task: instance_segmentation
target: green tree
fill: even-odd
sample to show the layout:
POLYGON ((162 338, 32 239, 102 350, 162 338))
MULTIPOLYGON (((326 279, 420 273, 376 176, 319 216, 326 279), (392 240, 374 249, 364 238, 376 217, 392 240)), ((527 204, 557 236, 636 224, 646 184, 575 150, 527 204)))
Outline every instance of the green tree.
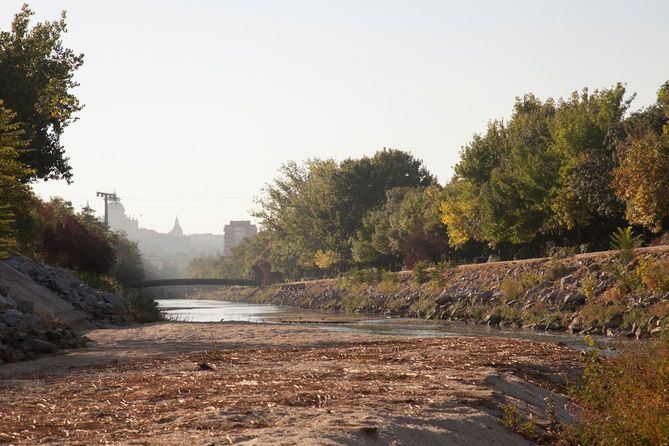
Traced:
POLYGON ((20 181, 31 174, 30 170, 26 168, 19 160, 19 153, 17 149, 25 146, 24 133, 16 121, 16 114, 4 107, 0 100, 0 257, 7 255, 9 250, 16 248, 16 238, 17 230, 15 216, 18 207, 28 196, 28 188, 20 181))
POLYGON ((552 227, 570 229, 579 226, 586 226, 594 219, 616 218, 622 215, 622 207, 611 186, 613 169, 616 165, 616 145, 623 132, 622 120, 633 98, 624 100, 625 88, 619 83, 612 89, 596 90, 591 94, 586 88, 579 94, 574 92, 569 99, 560 101, 550 125, 551 143, 549 150, 557 156, 559 172, 558 184, 548 193, 554 215, 552 227))
POLYGON ((29 145, 21 154, 21 161, 32 170, 37 178, 50 179, 64 178, 69 181, 73 175, 60 138, 65 128, 76 119, 74 115, 82 108, 78 100, 70 91, 78 85, 73 78, 75 72, 83 63, 83 56, 63 46, 62 35, 67 31, 64 11, 59 20, 42 22, 30 27, 30 19, 34 12, 25 4, 13 20, 10 31, 0 31, 0 97, 10 109, 17 113, 29 145))
POLYGON ((259 200, 260 209, 256 214, 270 235, 271 242, 270 259, 273 270, 292 277, 316 272, 316 253, 331 253, 331 257, 339 259, 337 263, 344 266, 351 261, 353 241, 365 215, 371 210, 381 206, 385 199, 386 191, 396 187, 426 186, 433 183, 434 179, 419 160, 407 153, 397 150, 383 149, 371 157, 356 159, 347 159, 339 163, 332 160, 311 160, 301 166, 291 162, 281 167, 279 177, 265 188, 263 198, 259 200))
POLYGON ((109 274, 121 283, 125 285, 130 283, 142 281, 145 276, 143 261, 139 248, 136 242, 129 240, 126 234, 122 232, 109 232, 112 246, 116 254, 116 260, 109 274))

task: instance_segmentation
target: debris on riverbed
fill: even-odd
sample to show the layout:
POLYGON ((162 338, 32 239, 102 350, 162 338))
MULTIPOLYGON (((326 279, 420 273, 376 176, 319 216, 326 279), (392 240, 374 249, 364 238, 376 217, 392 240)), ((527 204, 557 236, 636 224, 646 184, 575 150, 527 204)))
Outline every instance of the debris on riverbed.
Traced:
POLYGON ((541 420, 546 397, 556 401, 558 419, 569 422, 573 412, 568 400, 535 384, 550 383, 546 375, 563 377, 578 368, 578 353, 560 345, 510 339, 488 338, 438 338, 416 339, 362 336, 286 326, 231 325, 178 323, 124 330, 120 340, 118 330, 93 332, 92 336, 104 345, 104 336, 116 336, 119 347, 131 340, 138 349, 144 342, 169 346, 173 341, 182 351, 149 356, 142 354, 123 361, 70 369, 67 373, 12 376, 0 382, 0 440, 14 444, 59 443, 91 444, 140 441, 150 444, 208 444, 215 438, 271 444, 278 437, 291 444, 363 444, 372 440, 387 444, 418 434, 425 444, 447 444, 455 438, 465 438, 464 445, 496 440, 496 444, 525 444, 523 439, 499 425, 502 404, 514 404, 541 420), (210 336, 235 342, 212 349, 202 350, 210 336), (191 352, 183 342, 190 342, 191 352))

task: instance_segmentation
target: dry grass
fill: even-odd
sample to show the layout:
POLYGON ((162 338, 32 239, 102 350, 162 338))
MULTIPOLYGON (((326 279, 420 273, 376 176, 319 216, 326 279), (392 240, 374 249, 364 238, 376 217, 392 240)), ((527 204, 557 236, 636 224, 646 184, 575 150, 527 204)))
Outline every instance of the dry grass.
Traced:
POLYGON ((483 389, 476 387, 476 370, 491 368, 524 376, 533 374, 531 365, 575 364, 576 354, 561 346, 524 341, 481 338, 435 339, 344 343, 336 346, 214 350, 208 353, 188 353, 74 370, 64 376, 34 376, 16 385, 9 380, 0 382, 0 441, 16 444, 32 444, 47 439, 54 443, 97 444, 188 432, 194 435, 213 432, 220 438, 227 436, 233 441, 258 430, 301 419, 308 424, 310 417, 326 413, 344 413, 356 409, 375 409, 407 415, 436 410, 464 389, 471 399, 483 389), (197 365, 206 362, 214 370, 204 371, 197 365))

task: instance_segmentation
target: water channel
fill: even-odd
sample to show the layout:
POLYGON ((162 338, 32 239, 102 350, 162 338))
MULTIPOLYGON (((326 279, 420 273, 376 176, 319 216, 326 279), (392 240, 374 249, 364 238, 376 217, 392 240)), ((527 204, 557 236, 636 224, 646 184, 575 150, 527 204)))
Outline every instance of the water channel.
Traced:
MULTIPOLYGON (((212 300, 177 299, 160 299, 156 301, 169 320, 185 322, 238 322, 279 324, 292 323, 301 323, 330 331, 412 336, 417 337, 452 336, 489 336, 524 339, 548 342, 563 343, 571 347, 582 349, 588 346, 584 336, 570 334, 562 332, 553 332, 506 328, 498 328, 475 324, 468 324, 457 322, 424 320, 409 318, 391 318, 378 315, 348 315, 332 312, 311 310, 293 307, 212 300)), ((594 340, 606 350, 616 351, 621 340, 597 335, 594 340)))

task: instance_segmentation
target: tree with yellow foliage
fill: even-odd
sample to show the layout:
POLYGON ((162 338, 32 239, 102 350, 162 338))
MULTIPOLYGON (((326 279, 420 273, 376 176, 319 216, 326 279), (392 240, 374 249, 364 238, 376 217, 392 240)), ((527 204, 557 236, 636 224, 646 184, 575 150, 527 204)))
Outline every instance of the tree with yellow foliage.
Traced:
POLYGON ((632 224, 643 226, 655 232, 660 232, 669 215, 669 154, 669 81, 659 89, 657 104, 630 117, 626 137, 619 148, 620 165, 613 170, 613 185, 616 195, 624 202, 626 218, 632 224))

